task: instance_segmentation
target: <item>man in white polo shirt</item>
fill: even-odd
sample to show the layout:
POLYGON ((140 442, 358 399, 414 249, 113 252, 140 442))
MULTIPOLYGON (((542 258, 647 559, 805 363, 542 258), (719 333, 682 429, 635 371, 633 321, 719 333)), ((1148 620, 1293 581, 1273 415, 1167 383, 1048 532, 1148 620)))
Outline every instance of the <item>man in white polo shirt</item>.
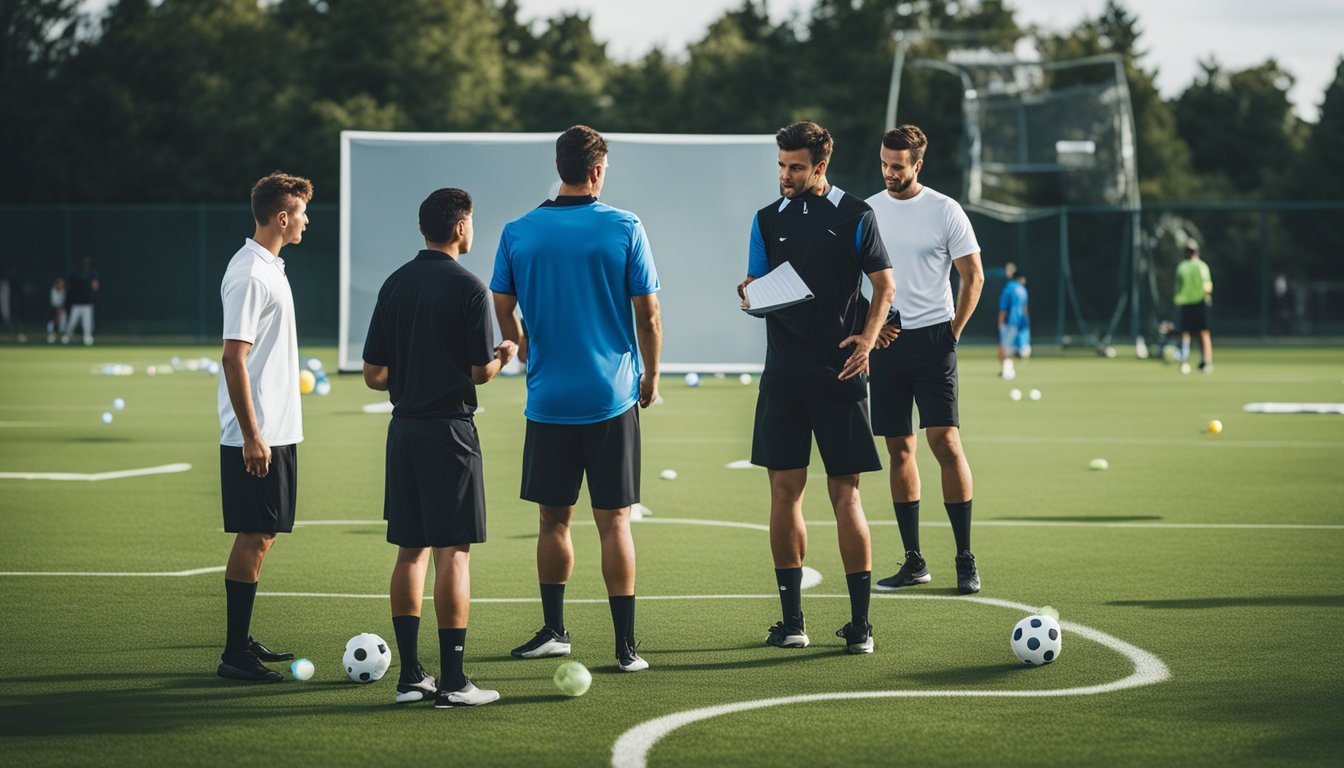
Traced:
POLYGON ((894 322, 901 331, 890 345, 870 355, 872 423, 874 435, 884 435, 891 459, 890 482, 894 507, 906 557, 896 575, 877 581, 876 588, 884 591, 931 581, 919 544, 920 481, 915 458, 917 440, 912 420, 912 405, 918 404, 920 425, 940 466, 943 498, 956 543, 957 588, 962 595, 980 591, 980 581, 975 558, 970 549, 972 478, 959 436, 957 360, 955 350, 959 338, 979 300, 984 281, 979 246, 967 215, 956 201, 918 182, 928 139, 918 127, 904 124, 884 135, 879 156, 886 189, 868 198, 894 271, 896 287, 894 322), (954 266, 961 278, 957 300, 954 305, 949 276, 954 266))
POLYGON ((299 243, 308 223, 306 207, 313 194, 310 180, 277 172, 259 180, 251 191, 251 207, 257 227, 229 263, 221 285, 224 342, 218 404, 221 427, 221 489, 225 531, 237 534, 225 570, 227 613, 226 643, 217 671, 220 677, 253 682, 278 682, 283 677, 262 663, 290 660, 294 654, 273 652, 250 636, 249 627, 262 563, 278 532, 292 532, 296 499, 297 445, 302 439, 299 368, 293 298, 279 253, 284 246, 299 243))

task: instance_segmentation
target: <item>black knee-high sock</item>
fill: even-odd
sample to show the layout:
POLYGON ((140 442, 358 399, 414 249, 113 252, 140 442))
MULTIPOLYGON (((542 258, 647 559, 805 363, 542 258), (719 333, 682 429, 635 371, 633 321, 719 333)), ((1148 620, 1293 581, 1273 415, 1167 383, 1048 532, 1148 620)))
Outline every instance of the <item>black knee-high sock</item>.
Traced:
POLYGON ((441 690, 455 691, 460 690, 465 686, 466 679, 463 670, 463 664, 465 640, 467 629, 463 628, 440 628, 438 632, 440 645, 441 671, 439 686, 441 690))
POLYGON ((226 598, 226 613, 227 619, 226 632, 225 655, 247 649, 250 630, 250 624, 257 587, 257 583, 240 582, 225 578, 226 598))
POLYGON ((855 624, 866 622, 870 603, 871 570, 846 574, 847 584, 851 606, 851 622, 855 624))
POLYGON ((803 614, 801 608, 801 591, 802 567, 797 568, 774 569, 779 587, 783 621, 788 627, 803 628, 803 614))
POLYGON ((625 643, 633 646, 634 636, 634 621, 635 599, 634 595, 626 596, 609 596, 609 604, 612 617, 616 650, 619 654, 625 643))
POLYGON ((920 552, 919 525, 919 518, 920 500, 905 502, 893 502, 896 519, 905 551, 920 552))
POLYGON ((404 683, 418 682, 420 663, 418 657, 418 634, 420 623, 420 617, 413 615, 392 616, 392 620, 400 662, 399 682, 404 683))
POLYGON ((563 603, 566 584, 550 584, 540 583, 540 590, 545 626, 560 634, 566 632, 563 618, 563 603))
POLYGON ((958 554, 970 550, 970 536, 972 509, 972 500, 963 501, 965 502, 944 504, 952 527, 956 544, 956 550, 958 554))

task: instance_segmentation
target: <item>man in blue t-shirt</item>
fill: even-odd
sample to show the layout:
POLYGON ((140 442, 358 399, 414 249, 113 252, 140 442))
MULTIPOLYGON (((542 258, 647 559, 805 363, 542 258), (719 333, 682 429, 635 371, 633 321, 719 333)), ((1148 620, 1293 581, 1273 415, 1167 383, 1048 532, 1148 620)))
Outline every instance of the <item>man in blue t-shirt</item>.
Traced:
POLYGON ((561 181, 558 196, 506 225, 501 236, 490 286, 503 338, 519 343, 519 357, 527 363, 526 431, 520 497, 539 504, 538 572, 545 626, 529 641, 511 652, 517 658, 567 656, 572 648, 563 620, 563 593, 574 564, 569 522, 585 475, 602 548, 603 569, 614 625, 618 669, 630 673, 649 666, 636 652, 634 629, 635 558, 629 524, 631 506, 639 501, 640 443, 638 407, 646 408, 657 398, 661 337, 658 277, 645 231, 637 215, 597 202, 606 177, 608 144, 596 130, 578 124, 560 135, 556 145, 556 164, 561 181))
POLYGON ((1030 357, 1031 349, 1029 320, 1027 282, 1026 276, 1020 271, 1014 271, 1000 294, 998 322, 999 342, 998 357, 1001 367, 1000 376, 1006 380, 1012 380, 1016 376, 1013 358, 1018 357, 1025 359, 1030 357))

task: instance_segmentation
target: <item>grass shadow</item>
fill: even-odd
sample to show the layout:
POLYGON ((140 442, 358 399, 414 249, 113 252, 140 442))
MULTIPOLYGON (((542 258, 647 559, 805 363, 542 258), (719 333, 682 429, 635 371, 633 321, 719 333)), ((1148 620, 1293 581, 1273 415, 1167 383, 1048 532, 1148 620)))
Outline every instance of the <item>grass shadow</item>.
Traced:
POLYGON ((984 666, 947 669, 916 673, 904 673, 902 677, 918 681, 930 687, 977 687, 1002 681, 1013 677, 1030 668, 1025 665, 1003 664, 982 665, 984 666))
POLYGON ((658 669, 693 671, 707 671, 736 670, 773 667, 792 664, 804 663, 818 658, 836 656, 837 649, 833 647, 817 647, 813 649, 789 649, 788 653, 753 659, 735 659, 718 662, 695 662, 691 663, 661 662, 656 665, 658 669))
POLYGON ((1344 595, 1324 595, 1312 596, 1290 595, 1285 596, 1236 597, 1216 598, 1190 598, 1159 600, 1128 600, 1108 601, 1107 605, 1123 607, 1137 607, 1153 609, 1202 609, 1260 607, 1299 607, 1322 608, 1344 608, 1344 595))

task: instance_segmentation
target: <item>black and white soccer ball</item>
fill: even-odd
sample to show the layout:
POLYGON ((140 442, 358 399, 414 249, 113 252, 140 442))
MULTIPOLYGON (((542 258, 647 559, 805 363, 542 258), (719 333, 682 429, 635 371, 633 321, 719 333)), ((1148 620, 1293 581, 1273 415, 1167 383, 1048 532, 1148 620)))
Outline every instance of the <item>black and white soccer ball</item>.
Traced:
POLYGON ((1062 633, 1058 622, 1052 617, 1041 615, 1031 615, 1018 622, 1013 631, 1011 638, 1011 646, 1017 657, 1025 664, 1037 666, 1048 664, 1057 659, 1061 650, 1062 633))
POLYGON ((380 636, 370 633, 362 633, 352 638, 347 642, 343 658, 343 665, 347 675, 353 682, 368 683, 381 679, 389 668, 392 659, 389 647, 380 636))

